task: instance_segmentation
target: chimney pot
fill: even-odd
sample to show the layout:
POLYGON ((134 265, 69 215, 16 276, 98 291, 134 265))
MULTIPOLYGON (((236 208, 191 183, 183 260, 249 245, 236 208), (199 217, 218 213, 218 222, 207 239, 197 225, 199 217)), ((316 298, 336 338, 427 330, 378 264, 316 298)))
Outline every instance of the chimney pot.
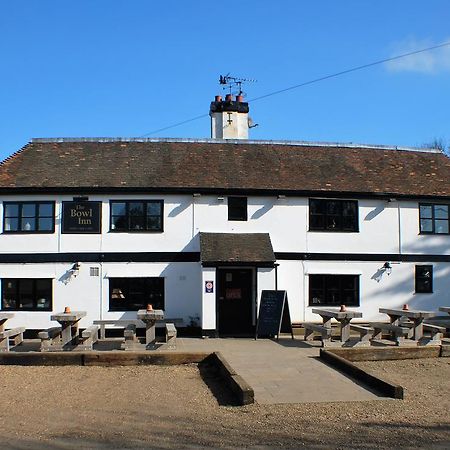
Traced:
POLYGON ((236 98, 236 102, 243 102, 243 96, 241 95, 237 95, 236 98))
POLYGON ((218 95, 216 95, 215 98, 215 102, 221 102, 222 100, 222 96, 218 95))
POLYGON ((227 102, 231 102, 233 101, 233 97, 232 94, 227 94, 225 98, 226 103, 227 102))

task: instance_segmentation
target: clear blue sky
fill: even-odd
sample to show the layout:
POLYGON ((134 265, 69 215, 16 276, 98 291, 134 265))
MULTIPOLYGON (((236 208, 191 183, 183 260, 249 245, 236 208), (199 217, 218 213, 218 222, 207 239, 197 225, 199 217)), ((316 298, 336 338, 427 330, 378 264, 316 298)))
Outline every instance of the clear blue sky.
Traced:
MULTIPOLYGON (((183 120, 208 112, 210 100, 222 91, 218 83, 219 74, 225 74, 258 79, 246 87, 249 99, 335 72, 405 52, 450 40, 450 4, 449 0, 306 1, 296 0, 202 1, 86 0, 17 0, 0 2, 0 159, 17 150, 33 137, 56 137, 109 136, 136 137, 183 120)), ((419 55, 393 65, 381 65, 278 95, 250 104, 250 114, 260 126, 251 131, 251 138, 373 143, 416 146, 438 137, 450 142, 450 47, 419 55)), ((210 137, 209 117, 150 136, 155 137, 210 137)))

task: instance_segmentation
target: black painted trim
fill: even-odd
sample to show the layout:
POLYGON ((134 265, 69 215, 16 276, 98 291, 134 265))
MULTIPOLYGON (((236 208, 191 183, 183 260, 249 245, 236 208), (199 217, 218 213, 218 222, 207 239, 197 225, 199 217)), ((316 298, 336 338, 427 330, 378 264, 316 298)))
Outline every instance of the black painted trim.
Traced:
POLYGON ((288 197, 306 197, 329 198, 364 199, 372 198, 385 199, 387 200, 391 198, 420 201, 421 200, 435 200, 446 201, 450 200, 450 196, 428 195, 416 195, 384 192, 386 193, 369 192, 337 191, 307 190, 265 189, 219 188, 199 187, 189 187, 185 188, 181 187, 0 187, 0 194, 11 195, 38 194, 50 194, 59 195, 66 194, 71 195, 118 194, 120 193, 129 195, 138 193, 143 194, 190 194, 197 193, 207 195, 242 195, 246 196, 257 195, 264 195, 273 196, 284 195, 288 197))
POLYGON ((301 260, 324 261, 383 261, 406 262, 450 262, 450 255, 422 254, 367 254, 345 253, 305 253, 283 252, 275 252, 275 257, 279 260, 301 260))
MULTIPOLYGON (((200 252, 114 252, 98 253, 90 252, 88 253, 9 253, 0 254, 0 263, 38 263, 79 262, 195 262, 200 262, 200 252)), ((450 262, 450 255, 422 254, 367 254, 345 253, 308 253, 286 252, 275 252, 276 261, 288 260, 295 261, 309 260, 314 261, 382 261, 405 262, 450 262)), ((219 261, 213 262, 202 262, 203 267, 234 266, 274 267, 274 262, 223 262, 219 261)))

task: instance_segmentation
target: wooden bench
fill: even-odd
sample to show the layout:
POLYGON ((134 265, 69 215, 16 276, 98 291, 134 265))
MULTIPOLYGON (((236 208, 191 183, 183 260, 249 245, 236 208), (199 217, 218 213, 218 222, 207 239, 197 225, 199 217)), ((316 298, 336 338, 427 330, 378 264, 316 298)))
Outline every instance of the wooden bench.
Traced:
POLYGON ((82 331, 81 336, 81 343, 77 346, 77 350, 86 351, 93 351, 93 345, 98 342, 99 331, 100 327, 99 325, 93 325, 82 331))
POLYGON ((9 330, 5 330, 0 332, 0 352, 9 352, 11 348, 21 344, 23 341, 23 334, 25 330, 25 327, 18 327, 9 330), (9 341, 12 340, 12 343, 9 341))
MULTIPOLYGON (((374 331, 371 340, 373 341, 382 340, 382 332, 388 332, 394 340, 395 344, 399 346, 405 344, 405 338, 409 337, 410 331, 410 327, 401 326, 385 323, 372 323, 371 325, 374 331)), ((411 344, 418 344, 411 340, 411 344)))
POLYGON ((123 351, 124 350, 136 350, 140 347, 142 347, 142 345, 140 344, 136 333, 137 327, 135 323, 130 323, 125 327, 124 334, 124 342, 122 346, 123 351))
POLYGON ((350 324, 350 330, 359 333, 359 342, 361 343, 365 343, 366 345, 370 345, 370 340, 372 337, 374 333, 374 328, 370 327, 371 326, 366 326, 354 324, 350 324))
POLYGON ((44 352, 49 351, 56 347, 61 347, 61 337, 62 327, 58 326, 59 327, 52 327, 38 333, 38 336, 41 340, 40 352, 44 352))
POLYGON ((431 336, 430 343, 436 344, 440 344, 443 337, 446 332, 446 328, 441 326, 430 324, 424 323, 423 326, 424 331, 430 332, 431 336))
MULTIPOLYGON (((122 319, 116 320, 110 319, 105 320, 94 320, 93 323, 100 325, 100 339, 102 340, 106 339, 106 327, 109 326, 109 328, 126 328, 130 324, 134 324, 138 328, 146 328, 145 324, 141 320, 135 319, 128 319, 130 320, 122 319)), ((171 323, 177 324, 177 326, 183 326, 184 322, 182 318, 177 318, 173 319, 165 319, 156 323, 156 328, 161 328, 165 327, 165 324, 170 322, 171 323)))
POLYGON ((331 328, 325 327, 325 326, 313 323, 301 323, 305 330, 304 336, 304 340, 307 341, 313 340, 314 336, 314 333, 320 333, 322 342, 331 342, 331 328))
POLYGON ((171 349, 175 349, 176 345, 177 331, 175 326, 174 323, 167 323, 165 324, 166 332, 166 343, 168 348, 171 349))

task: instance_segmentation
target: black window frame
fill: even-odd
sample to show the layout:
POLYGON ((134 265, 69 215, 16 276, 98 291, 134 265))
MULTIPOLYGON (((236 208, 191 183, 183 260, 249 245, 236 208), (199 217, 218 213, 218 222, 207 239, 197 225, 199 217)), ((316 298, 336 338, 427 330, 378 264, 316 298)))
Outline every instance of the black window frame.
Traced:
POLYGON ((248 221, 248 198, 244 196, 230 196, 227 198, 228 214, 228 221, 248 221))
POLYGON ((359 232, 359 204, 357 200, 341 199, 331 199, 309 198, 309 226, 308 231, 317 232, 324 232, 355 233, 359 232), (327 227, 328 219, 332 217, 337 217, 340 222, 340 227, 327 227), (344 206, 346 202, 354 206, 355 215, 349 215, 344 213, 344 206), (339 214, 332 214, 328 212, 330 208, 328 207, 333 203, 339 206, 339 214), (320 205, 323 212, 319 213, 313 213, 313 203, 320 205), (323 226, 314 225, 315 220, 312 219, 317 217, 322 217, 323 226), (345 218, 353 217, 351 228, 345 226, 345 218))
POLYGON ((55 201, 3 201, 3 228, 2 232, 5 234, 55 234, 55 201), (36 224, 36 230, 22 230, 22 223, 24 218, 22 213, 24 205, 34 205, 35 212, 33 218, 36 224), (18 230, 6 230, 6 218, 17 218, 18 222, 18 230), (52 226, 50 230, 39 230, 39 219, 52 219, 52 226), (50 205, 52 209, 52 213, 51 216, 45 215, 39 216, 39 205, 50 205), (18 213, 17 216, 10 216, 6 217, 6 210, 8 205, 17 205, 18 209, 18 213))
POLYGON ((52 278, 1 278, 1 307, 3 311, 39 311, 48 312, 53 310, 53 291, 54 287, 52 278), (31 308, 24 307, 20 307, 18 303, 19 301, 20 283, 25 281, 31 281, 33 284, 32 290, 33 294, 33 300, 34 306, 31 308), (38 302, 37 287, 37 281, 47 281, 49 284, 49 297, 50 301, 49 303, 49 307, 41 308, 37 306, 38 302), (16 284, 15 291, 16 289, 16 303, 15 307, 7 306, 5 304, 5 296, 6 284, 9 282, 15 282, 16 284))
POLYGON ((126 200, 110 200, 109 205, 110 210, 109 231, 113 233, 160 233, 164 232, 164 200, 128 199, 126 200), (143 213, 141 216, 146 222, 146 227, 142 229, 132 229, 130 224, 132 215, 130 215, 130 203, 144 203, 144 208, 143 213), (127 229, 119 228, 113 228, 113 217, 121 217, 118 215, 113 215, 113 205, 118 203, 125 203, 126 210, 125 215, 127 223, 127 229), (160 216, 151 215, 147 215, 148 207, 149 204, 156 204, 160 205, 160 216), (148 217, 160 217, 160 227, 156 229, 156 228, 148 228, 148 217))
POLYGON ((428 235, 450 235, 450 204, 446 203, 424 203, 420 202, 419 205, 419 234, 428 235), (447 206, 447 218, 445 219, 435 217, 435 206, 447 206), (436 232, 436 221, 438 220, 448 221, 447 222, 448 233, 440 233, 436 232), (432 227, 432 231, 422 231, 422 220, 431 220, 432 227), (431 218, 422 216, 422 207, 431 207, 431 218))
MULTIPOLYGON (((153 309, 165 309, 165 277, 111 277, 109 280, 109 296, 108 307, 110 312, 117 312, 136 311, 140 309, 145 309, 148 303, 153 304, 153 309), (155 299, 149 298, 145 299, 136 309, 129 306, 124 309, 121 305, 115 306, 112 298, 114 289, 120 289, 120 294, 124 295, 124 299, 130 296, 130 291, 132 288, 132 284, 137 282, 135 280, 147 282, 146 288, 149 289, 151 282, 158 280, 160 292, 156 294, 161 297, 159 301, 155 301, 155 299)), ((144 294, 148 295, 149 291, 144 294)), ((119 295, 116 291, 115 295, 119 295)))
POLYGON ((433 265, 415 265, 415 293, 433 293, 433 265), (429 278, 429 287, 423 287, 427 284, 421 284, 425 281, 428 281, 429 278), (425 274, 426 270, 430 273, 430 277, 427 277, 425 274))
POLYGON ((309 274, 309 291, 308 295, 309 307, 335 307, 344 304, 351 307, 360 307, 360 274, 309 274), (340 301, 336 302, 327 302, 328 297, 327 293, 332 290, 328 288, 333 278, 338 281, 339 287, 340 301), (314 302, 314 295, 319 289, 313 287, 314 281, 321 285, 323 302, 314 302), (353 279, 354 287, 351 289, 342 287, 346 277, 348 280, 351 276, 353 279), (343 300, 342 292, 349 292, 353 292, 354 299, 352 303, 347 300, 343 300), (316 280, 312 280, 314 276, 316 280))

